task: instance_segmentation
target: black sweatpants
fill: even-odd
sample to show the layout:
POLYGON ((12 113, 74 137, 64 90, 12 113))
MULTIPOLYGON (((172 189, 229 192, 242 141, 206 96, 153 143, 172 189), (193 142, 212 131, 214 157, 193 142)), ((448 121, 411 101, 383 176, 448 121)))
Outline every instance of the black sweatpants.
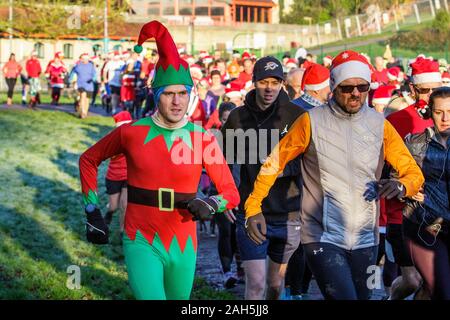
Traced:
POLYGON ((369 300, 372 288, 372 284, 370 277, 375 275, 377 254, 378 246, 371 247, 353 250, 346 250, 329 243, 311 243, 303 245, 307 262, 312 272, 325 299, 332 300, 369 300))

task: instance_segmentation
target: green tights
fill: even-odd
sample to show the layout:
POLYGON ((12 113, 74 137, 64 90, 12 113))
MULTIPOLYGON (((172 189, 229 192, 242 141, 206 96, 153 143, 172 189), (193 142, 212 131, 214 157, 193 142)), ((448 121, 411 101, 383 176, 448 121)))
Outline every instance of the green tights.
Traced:
POLYGON ((123 241, 123 247, 130 286, 136 298, 140 300, 185 300, 189 299, 192 288, 194 278, 196 259, 196 252, 190 237, 182 253, 177 239, 174 237, 168 251, 164 247, 157 233, 151 246, 147 240, 138 230, 135 240, 131 240, 124 232, 123 241))

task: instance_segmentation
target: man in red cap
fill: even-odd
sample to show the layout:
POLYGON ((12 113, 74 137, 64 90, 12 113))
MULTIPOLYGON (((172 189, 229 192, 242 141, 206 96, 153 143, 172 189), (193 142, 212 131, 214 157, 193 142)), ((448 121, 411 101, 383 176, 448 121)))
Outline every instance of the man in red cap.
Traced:
MULTIPOLYGON (((427 104, 433 89, 441 87, 442 81, 438 62, 419 56, 410 64, 411 72, 411 79, 410 88, 415 99, 415 103, 406 108, 389 115, 387 119, 398 132, 404 140, 408 134, 413 134, 422 133, 426 128, 434 126, 432 119, 424 119, 423 115, 428 107, 427 104)), ((402 275, 393 281, 390 299, 396 300, 405 298, 413 293, 419 288, 421 280, 420 276, 415 268, 408 249, 405 244, 403 235, 402 226, 403 217, 402 214, 404 203, 396 199, 386 200, 387 228, 386 240, 391 244, 395 260, 400 267, 402 275)), ((395 177, 397 173, 392 172, 395 177)))
POLYGON ((330 92, 329 79, 330 71, 325 67, 321 65, 317 64, 313 64, 305 70, 302 80, 302 89, 304 92, 304 94, 291 102, 295 103, 305 110, 309 110, 320 105, 325 103, 328 99, 330 92))
POLYGON ((261 205, 288 162, 302 154, 302 176, 303 190, 302 199, 301 240, 308 264, 325 299, 368 299, 372 289, 379 285, 370 281, 376 261, 379 241, 378 224, 378 197, 410 197, 416 194, 424 180, 422 173, 392 125, 384 119, 383 115, 368 107, 366 102, 371 80, 371 71, 367 59, 354 51, 344 51, 334 58, 330 73, 330 87, 334 95, 327 103, 312 109, 300 116, 286 135, 274 149, 260 170, 252 191, 245 204, 245 212, 248 223, 249 236, 259 242, 265 241, 266 227, 264 219, 254 219, 262 216, 261 205), (399 173, 398 179, 380 180, 384 159, 392 164, 399 173))

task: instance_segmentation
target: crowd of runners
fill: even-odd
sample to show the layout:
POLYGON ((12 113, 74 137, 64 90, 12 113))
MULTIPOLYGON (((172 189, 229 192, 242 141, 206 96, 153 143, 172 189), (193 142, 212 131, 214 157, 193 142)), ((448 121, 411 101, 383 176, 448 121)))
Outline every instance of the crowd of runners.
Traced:
MULTIPOLYGON (((394 58, 388 48, 384 56, 373 59, 361 53, 346 50, 334 57, 326 56, 320 63, 302 47, 291 57, 288 53, 280 60, 272 56, 258 57, 249 52, 235 52, 227 58, 222 52, 201 52, 194 57, 178 51, 168 30, 154 20, 143 27, 133 52, 111 53, 104 60, 83 54, 71 70, 66 69, 58 53, 43 71, 34 55, 26 64, 31 108, 39 102, 39 85, 34 79, 44 72, 52 89, 53 104, 57 104, 61 90, 67 82, 75 82, 79 93, 77 108, 82 119, 99 96, 118 127, 80 156, 80 174, 87 221, 87 240, 99 244, 108 244, 109 227, 116 211, 121 210, 120 225, 129 282, 137 299, 189 299, 194 276, 197 249, 196 220, 206 229, 218 230, 218 251, 226 288, 231 288, 239 282, 245 283, 245 299, 308 299, 309 282, 314 277, 325 299, 369 299, 373 288, 385 287, 386 299, 450 299, 450 141, 450 76, 448 62, 421 55, 407 61, 394 58), (111 158, 106 179, 107 192, 110 197, 106 215, 101 214, 97 188, 97 166, 111 158), (144 41, 155 37, 157 49, 143 52, 144 41), (377 277, 377 267, 382 267, 382 275, 377 277)), ((12 56, 3 70, 9 87, 23 72, 12 56)))

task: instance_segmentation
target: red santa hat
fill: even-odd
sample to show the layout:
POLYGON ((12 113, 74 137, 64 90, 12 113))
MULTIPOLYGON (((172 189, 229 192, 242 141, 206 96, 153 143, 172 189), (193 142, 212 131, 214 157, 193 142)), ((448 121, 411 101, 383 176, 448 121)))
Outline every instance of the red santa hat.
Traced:
POLYGON ((411 70, 412 82, 415 84, 427 83, 440 82, 442 81, 441 75, 439 71, 439 63, 433 60, 421 57, 417 57, 414 62, 410 64, 411 70))
POLYGON ((190 66, 190 69, 191 73, 200 73, 202 74, 202 78, 203 76, 202 69, 200 65, 196 64, 194 64, 190 66))
POLYGON ((448 72, 443 72, 441 76, 442 80, 442 82, 448 85, 450 82, 450 73, 448 72))
POLYGON ((323 62, 326 63, 331 64, 333 59, 333 57, 329 55, 328 55, 323 58, 323 62))
POLYGON ((360 78, 366 80, 369 84, 371 81, 371 72, 370 65, 366 58, 362 55, 356 52, 349 50, 347 50, 342 52, 333 59, 330 71, 330 87, 332 91, 342 82, 350 78, 360 78))
POLYGON ((116 124, 116 127, 118 127, 124 124, 128 123, 132 121, 132 117, 130 113, 127 111, 123 111, 119 112, 112 116, 116 124))
POLYGON ((225 95, 229 98, 237 97, 241 97, 244 95, 243 91, 244 91, 242 87, 243 87, 241 83, 237 81, 232 81, 226 86, 225 91, 225 95))
POLYGON ((205 50, 201 50, 199 53, 199 57, 202 59, 207 56, 209 55, 207 51, 205 50))
POLYGON ((372 104, 376 104, 387 105, 391 99, 393 91, 397 88, 395 86, 387 85, 383 85, 376 89, 374 92, 372 100, 372 104))
POLYGON ((395 66, 396 67, 392 67, 387 70, 387 77, 392 81, 399 81, 399 82, 403 81, 404 77, 404 76, 399 67, 395 66))
POLYGON ((89 58, 89 54, 87 53, 83 53, 80 55, 80 59, 87 58, 89 58))
POLYGON ((325 67, 319 64, 314 63, 306 69, 304 73, 302 78, 302 82, 301 86, 302 90, 309 90, 313 91, 322 89, 330 85, 330 71, 325 67))
POLYGON ((203 57, 202 61, 205 65, 209 64, 214 61, 214 58, 212 56, 208 55, 204 57, 203 57))
POLYGON ((183 58, 189 65, 189 66, 194 64, 195 62, 195 58, 191 55, 185 55, 185 57, 183 58))
POLYGON ((286 67, 289 68, 296 68, 298 67, 297 62, 295 59, 291 58, 289 58, 286 62, 286 67))
POLYGON ((242 62, 243 61, 252 59, 251 58, 251 56, 248 52, 244 52, 241 57, 242 62))
POLYGON ((313 64, 313 62, 306 60, 305 60, 302 65, 303 69, 307 69, 309 67, 313 64))

